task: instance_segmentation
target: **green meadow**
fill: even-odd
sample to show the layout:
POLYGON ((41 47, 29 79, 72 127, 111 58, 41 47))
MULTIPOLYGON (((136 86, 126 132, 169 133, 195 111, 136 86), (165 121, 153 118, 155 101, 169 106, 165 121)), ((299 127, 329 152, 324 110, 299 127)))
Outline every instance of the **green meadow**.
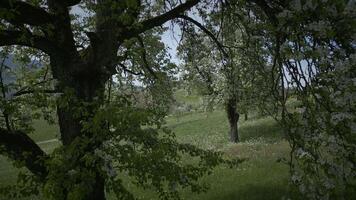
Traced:
MULTIPOLYGON (((211 175, 204 177, 201 181, 210 185, 209 189, 206 193, 196 194, 186 190, 181 192, 184 199, 201 200, 269 199, 287 199, 291 197, 296 198, 294 194, 293 189, 289 184, 289 169, 287 164, 279 161, 284 159, 288 159, 290 149, 288 143, 283 137, 283 133, 278 125, 272 118, 266 117, 260 117, 252 115, 249 120, 245 121, 241 120, 239 124, 241 143, 235 144, 228 142, 228 123, 225 114, 222 110, 218 110, 211 112, 197 112, 185 113, 184 115, 167 117, 167 121, 166 126, 174 131, 178 140, 183 143, 188 143, 196 145, 201 148, 222 151, 227 157, 234 158, 246 158, 247 160, 236 168, 229 168, 225 166, 218 166, 211 175)), ((36 121, 34 125, 36 129, 35 133, 31 135, 45 151, 50 152, 61 143, 55 140, 58 136, 58 128, 53 125, 48 125, 43 121, 36 121)), ((1 156, 0 163, 0 168, 1 186, 16 182, 16 176, 19 171, 5 158, 1 156)), ((156 199, 154 192, 150 191, 139 190, 128 182, 127 187, 135 193, 140 199, 156 199)))

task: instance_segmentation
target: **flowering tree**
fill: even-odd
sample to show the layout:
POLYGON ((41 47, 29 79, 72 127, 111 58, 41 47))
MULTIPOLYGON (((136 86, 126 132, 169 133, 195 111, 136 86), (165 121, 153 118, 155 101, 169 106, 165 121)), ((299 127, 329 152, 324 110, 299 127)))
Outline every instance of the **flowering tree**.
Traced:
POLYGON ((274 83, 270 90, 279 113, 279 120, 284 127, 292 149, 290 163, 292 176, 292 180, 306 197, 313 199, 323 199, 348 198, 352 193, 355 186, 355 154, 356 150, 355 135, 355 63, 355 3, 351 1, 302 1, 296 0, 288 2, 276 2, 269 4, 261 1, 257 2, 268 11, 264 16, 260 16, 260 23, 269 24, 267 31, 259 36, 264 38, 271 60, 266 66, 276 74, 273 79, 274 83), (286 92, 288 87, 292 88, 300 104, 296 109, 291 109, 286 106, 287 98, 286 92))
MULTIPOLYGON (((206 30, 195 30, 193 24, 185 24, 185 34, 179 49, 179 54, 184 61, 184 69, 186 81, 196 87, 197 85, 201 88, 201 93, 211 99, 209 103, 213 105, 223 102, 229 123, 229 137, 231 142, 239 142, 238 123, 241 114, 245 113, 245 119, 247 119, 248 111, 256 106, 254 98, 257 98, 260 88, 261 78, 265 79, 257 68, 264 64, 264 60, 260 58, 262 45, 260 41, 254 40, 250 37, 250 29, 247 25, 246 21, 242 21, 237 15, 244 15, 249 12, 244 2, 238 5, 229 5, 223 8, 223 11, 217 10, 211 13, 201 20, 209 27, 213 27, 213 32, 206 30)), ((246 18, 250 18, 247 14, 246 18)))

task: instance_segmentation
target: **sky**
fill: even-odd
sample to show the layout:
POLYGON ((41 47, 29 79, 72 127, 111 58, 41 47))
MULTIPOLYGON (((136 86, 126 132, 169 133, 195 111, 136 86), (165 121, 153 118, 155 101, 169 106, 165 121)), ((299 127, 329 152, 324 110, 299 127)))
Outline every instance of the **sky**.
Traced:
MULTIPOLYGON (((170 61, 178 65, 181 62, 178 57, 177 54, 177 50, 178 44, 180 37, 181 32, 180 28, 176 25, 174 25, 173 30, 170 27, 167 31, 166 30, 162 36, 161 40, 168 48, 168 52, 171 56, 172 60, 170 61)), ((166 22, 165 26, 170 26, 170 24, 166 22)))

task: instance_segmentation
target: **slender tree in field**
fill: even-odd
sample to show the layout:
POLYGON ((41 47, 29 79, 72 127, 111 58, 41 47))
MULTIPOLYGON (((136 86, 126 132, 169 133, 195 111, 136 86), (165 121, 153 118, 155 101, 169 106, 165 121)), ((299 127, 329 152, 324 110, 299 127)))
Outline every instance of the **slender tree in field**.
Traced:
POLYGON ((228 120, 229 126, 229 140, 236 143, 240 141, 238 125, 240 114, 245 114, 245 120, 247 120, 248 112, 255 104, 253 98, 258 98, 258 90, 261 77, 257 68, 263 67, 264 61, 259 57, 261 54, 260 46, 260 41, 252 41, 249 37, 249 31, 244 22, 239 20, 234 14, 239 13, 239 14, 248 12, 245 7, 233 8, 226 7, 224 12, 211 13, 210 17, 216 20, 205 21, 215 28, 215 32, 204 33, 204 31, 197 32, 193 27, 187 28, 187 35, 179 49, 180 54, 185 62, 186 80, 194 86, 199 86, 202 94, 212 98, 211 103, 218 102, 223 102, 228 120), (211 35, 210 38, 204 36, 211 35), (222 15, 222 17, 216 17, 222 15))

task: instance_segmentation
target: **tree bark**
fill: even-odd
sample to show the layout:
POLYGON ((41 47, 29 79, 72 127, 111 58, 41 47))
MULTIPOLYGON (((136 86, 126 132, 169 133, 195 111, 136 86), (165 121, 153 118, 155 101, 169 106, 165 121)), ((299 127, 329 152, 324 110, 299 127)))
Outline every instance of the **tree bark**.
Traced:
POLYGON ((237 111, 237 103, 236 98, 232 97, 228 99, 226 103, 226 110, 229 123, 230 131, 229 129, 230 142, 232 142, 236 143, 240 141, 238 129, 238 126, 239 114, 237 111))
MULTIPOLYGON (((58 108, 58 115, 63 144, 69 146, 77 137, 81 137, 86 136, 92 139, 92 145, 88 146, 86 152, 83 152, 83 154, 94 154, 94 150, 100 146, 101 141, 97 141, 97 137, 91 133, 86 132, 82 130, 81 120, 86 121, 88 116, 81 116, 78 118, 72 110, 77 108, 70 108, 67 111, 66 108, 58 108)), ((105 180, 99 171, 94 172, 96 175, 95 182, 93 185, 92 190, 88 195, 88 200, 104 200, 106 199, 104 190, 105 186, 105 180)), ((103 86, 99 84, 95 87, 91 87, 90 84, 86 84, 81 87, 77 88, 81 91, 87 91, 83 96, 79 94, 75 98, 81 98, 80 100, 86 103, 94 103, 94 97, 98 97, 104 94, 98 94, 103 92, 103 86)), ((91 117, 94 113, 98 105, 85 107, 84 112, 91 117)), ((98 103, 96 100, 94 104, 98 103)))
POLYGON ((89 194, 89 199, 87 200, 104 200, 106 199, 105 194, 105 179, 101 176, 98 173, 96 177, 96 182, 95 182, 93 190, 91 194, 89 194))
MULTIPOLYGON (((71 106, 68 108, 64 108, 58 107, 57 111, 58 115, 61 137, 64 146, 70 146, 73 141, 77 138, 84 137, 86 136, 92 139, 91 145, 86 146, 87 150, 82 154, 94 154, 94 150, 100 146, 101 141, 97 141, 97 137, 89 133, 82 130, 81 120, 85 120, 83 121, 89 120, 84 116, 75 116, 76 114, 72 110, 77 108, 71 106)), ((88 200, 106 200, 105 193, 105 179, 100 172, 95 169, 89 169, 95 171, 96 175, 95 182, 92 186, 92 190, 89 194, 85 194, 88 200)), ((84 109, 85 113, 90 115, 94 113, 96 107, 88 107, 84 109)), ((92 98, 88 96, 84 96, 91 101, 84 101, 87 103, 93 103, 92 98)), ((101 88, 91 88, 92 92, 101 90, 101 88)), ((79 166, 81 161, 78 161, 79 166)), ((85 90, 85 88, 82 89, 85 90)))
MULTIPOLYGON (((54 57, 50 62, 54 72, 54 76, 58 81, 59 90, 64 91, 71 90, 69 98, 64 99, 68 102, 60 102, 64 100, 59 100, 57 107, 57 112, 61 138, 64 148, 72 148, 71 145, 77 138, 86 137, 91 139, 90 145, 86 144, 85 151, 78 153, 87 154, 94 154, 95 149, 101 145, 101 141, 92 133, 83 130, 82 121, 88 121, 94 115, 98 107, 100 107, 104 102, 105 82, 111 77, 98 69, 104 69, 100 66, 93 66, 94 62, 89 65, 85 61, 79 61, 74 58, 58 57, 54 57), (64 70, 55 70, 57 69, 66 69, 64 70), (64 64, 63 61, 67 61, 64 64)), ((93 166, 89 170, 96 174, 94 183, 88 183, 92 189, 88 194, 83 194, 85 199, 92 200, 105 200, 105 179, 100 171, 93 166)), ((87 167, 80 161, 80 157, 72 157, 68 159, 74 160, 80 168, 87 167)))

